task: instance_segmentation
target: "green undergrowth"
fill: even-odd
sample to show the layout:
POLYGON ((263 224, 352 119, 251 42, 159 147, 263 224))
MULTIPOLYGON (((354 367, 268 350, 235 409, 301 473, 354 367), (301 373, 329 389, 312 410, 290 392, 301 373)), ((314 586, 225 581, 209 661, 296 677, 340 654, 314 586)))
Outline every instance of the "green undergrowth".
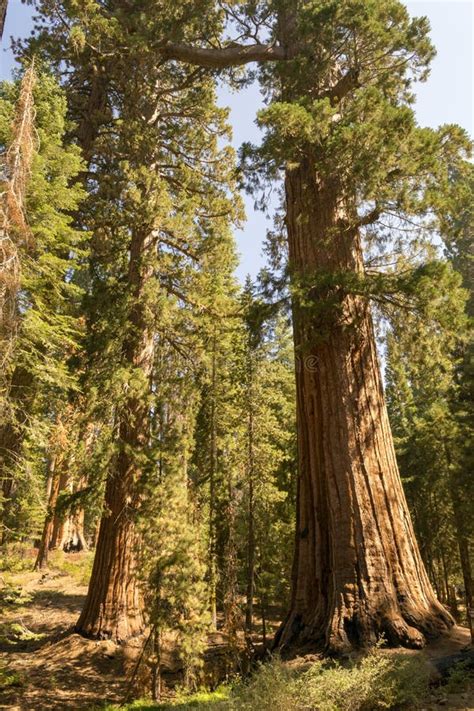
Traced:
POLYGON ((461 662, 455 665, 449 672, 447 682, 444 688, 447 693, 460 693, 473 690, 474 688, 474 669, 472 666, 472 662, 467 661, 465 662, 461 662))
POLYGON ((8 622, 6 623, 0 623, 0 643, 10 645, 15 645, 21 642, 37 642, 44 638, 47 635, 35 633, 27 628, 24 624, 15 622, 8 622))
MULTIPOLYGON (((178 696, 171 702, 154 705, 149 701, 140 701, 122 708, 131 709, 174 711, 379 711, 387 709, 416 710, 428 693, 428 667, 422 658, 403 655, 387 655, 377 649, 359 661, 346 664, 330 661, 318 661, 304 668, 284 663, 278 659, 260 666, 249 680, 236 682, 233 686, 221 687, 216 692, 206 692, 185 696, 178 696)), ((108 707, 110 711, 119 707, 108 707)))
MULTIPOLYGON (((78 585, 87 585, 90 578, 94 555, 94 551, 84 551, 77 553, 67 553, 55 550, 49 552, 47 568, 40 573, 59 573, 72 577, 78 585)), ((37 555, 37 550, 26 544, 16 543, 7 546, 0 551, 0 586, 10 586, 23 573, 32 573, 37 555)))
POLYGON ((22 678, 18 673, 13 671, 6 667, 0 665, 0 691, 3 690, 9 689, 9 688, 22 686, 23 682, 22 678))
POLYGON ((36 550, 30 545, 19 543, 13 543, 2 547, 0 550, 0 573, 4 576, 10 574, 16 574, 26 572, 30 572, 33 568, 34 563, 36 556, 36 550))
POLYGON ((59 571, 72 577, 78 585, 87 585, 89 581, 92 569, 94 555, 94 551, 86 551, 78 553, 66 553, 62 551, 51 551, 49 557, 48 564, 50 569, 59 571))

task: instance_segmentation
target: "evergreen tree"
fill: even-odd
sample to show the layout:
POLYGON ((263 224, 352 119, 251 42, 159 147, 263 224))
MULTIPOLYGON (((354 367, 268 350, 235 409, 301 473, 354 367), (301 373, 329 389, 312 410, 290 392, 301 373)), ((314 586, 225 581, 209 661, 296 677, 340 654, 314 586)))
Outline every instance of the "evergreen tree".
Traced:
MULTIPOLYGON (((16 252, 18 280, 13 297, 14 327, 4 341, 4 367, 2 371, 2 412, 0 426, 0 465, 4 500, 3 521, 3 539, 16 535, 37 534, 40 521, 36 516, 26 516, 30 507, 41 515, 35 492, 45 487, 44 457, 54 422, 67 405, 68 394, 77 387, 77 379, 70 366, 71 359, 79 347, 81 323, 77 320, 81 294, 75 280, 79 263, 84 258, 83 233, 72 228, 70 213, 76 209, 83 194, 76 180, 81 167, 78 148, 64 143, 67 126, 65 96, 51 76, 41 70, 29 91, 34 126, 30 126, 30 138, 20 137, 18 121, 28 122, 25 112, 25 83, 2 83, 0 98, 0 141, 10 155, 19 139, 18 151, 30 153, 28 173, 23 177, 23 195, 14 184, 12 189, 21 202, 12 202, 6 193, 6 214, 21 207, 24 215, 11 222, 12 235, 18 239, 16 252), (16 104, 20 111, 15 119, 16 104)), ((26 70, 25 79, 31 80, 31 70, 26 70)))
POLYGON ((454 588, 456 573, 459 569, 456 541, 453 480, 458 436, 458 428, 452 409, 452 402, 455 395, 455 350, 462 334, 462 325, 457 317, 457 334, 455 315, 459 308, 455 298, 450 303, 449 318, 452 323, 451 332, 438 326, 434 328, 421 319, 406 313, 393 318, 387 340, 387 398, 400 468, 423 558, 439 600, 452 606, 454 613, 456 606, 454 588))
POLYGON ((230 633, 237 623, 235 539, 235 488, 238 477, 239 445, 238 433, 240 425, 235 401, 239 390, 235 369, 236 345, 241 335, 241 317, 238 299, 238 289, 233 273, 236 263, 235 249, 230 234, 226 241, 211 234, 207 242, 200 275, 201 302, 206 305, 207 311, 200 323, 200 340, 203 355, 200 376, 200 401, 195 433, 196 443, 193 456, 191 477, 200 503, 200 515, 205 527, 208 552, 207 574, 212 625, 216 629, 218 610, 224 614, 226 628, 230 633))
POLYGON ((265 638, 265 621, 268 598, 288 603, 288 587, 289 575, 288 552, 292 547, 292 529, 294 525, 294 491, 296 463, 295 440, 296 429, 294 403, 294 366, 292 354, 289 349, 288 333, 281 318, 264 318, 266 309, 256 296, 251 281, 247 279, 242 298, 245 317, 245 335, 242 341, 241 370, 242 396, 241 412, 243 449, 242 505, 239 514, 242 542, 243 562, 241 566, 245 572, 246 617, 245 624, 247 633, 252 634, 254 619, 254 602, 258 598, 265 638))
MULTIPOLYGON (((202 607, 202 562, 207 569, 211 617, 216 625, 221 608, 229 627, 238 594, 246 595, 247 627, 251 631, 256 591, 263 609, 266 589, 278 589, 270 560, 287 577, 280 547, 263 541, 263 531, 281 534, 278 518, 290 523, 292 427, 280 393, 290 393, 287 368, 274 368, 277 331, 250 297, 244 329, 221 323, 229 305, 234 309, 227 226, 234 215, 232 156, 218 143, 226 136, 225 113, 215 107, 215 72, 256 61, 269 106, 258 116, 265 135, 261 147, 243 149, 243 168, 251 168, 251 188, 284 178, 286 234, 296 360, 298 459, 296 541, 289 612, 275 643, 285 651, 319 646, 333 652, 372 644, 383 634, 391 643, 417 647, 451 627, 452 619, 436 599, 421 560, 398 471, 378 364, 370 302, 376 302, 396 322, 399 307, 424 314, 427 335, 432 333, 433 304, 450 298, 458 286, 449 265, 426 252, 427 262, 388 259, 390 250, 399 254, 438 229, 452 232, 451 248, 457 250, 467 230, 450 217, 469 184, 452 178, 466 171, 467 138, 459 128, 419 129, 413 116, 412 82, 426 77, 433 52, 425 19, 411 19, 399 0, 285 0, 257 3, 149 3, 146 11, 123 2, 53 3, 37 0, 40 22, 23 52, 38 51, 52 63, 67 92, 72 136, 82 149, 86 165, 81 177, 89 197, 79 211, 73 207, 75 225, 91 230, 91 251, 84 309, 87 331, 83 381, 87 416, 100 430, 96 451, 103 454, 96 490, 105 487, 105 503, 89 592, 77 629, 84 635, 122 640, 144 628, 143 585, 139 584, 138 561, 150 560, 148 593, 155 602, 156 630, 176 625, 202 607), (160 505, 148 516, 143 493, 162 493, 180 524, 177 528, 160 505), (142 516, 149 526, 148 555, 157 541, 166 546, 165 556, 143 556, 139 528, 142 516), (196 553, 200 564, 194 569, 185 551, 197 529, 208 554, 196 553), (183 477, 192 483, 193 495, 180 505, 173 492, 184 492, 183 477), (182 612, 165 608, 175 585, 182 612), (186 363, 192 353, 196 372, 186 363), (225 35, 238 32, 239 43, 225 35)), ((427 457, 440 444, 422 424, 442 422, 444 442, 454 443, 471 412, 466 406, 452 430, 452 400, 436 404, 430 389, 410 390, 426 364, 415 357, 403 384, 409 410, 422 413, 417 432, 427 457)), ((463 466, 446 458, 442 468, 460 483, 463 466)), ((393 365, 401 371, 406 365, 391 343, 393 365)), ((430 357, 444 373, 436 346, 430 357)), ((57 422, 58 399, 49 418, 57 422)), ((230 81, 243 78, 231 70, 230 81)))
POLYGON ((435 324, 419 317, 392 314, 390 331, 388 336, 387 389, 389 409, 397 446, 397 453, 424 560, 439 598, 456 610, 455 585, 459 585, 462 574, 468 609, 472 606, 471 537, 472 504, 469 492, 470 452, 469 441, 472 422, 469 412, 471 399, 467 395, 472 383, 469 362, 472 339, 469 320, 472 316, 472 289, 469 254, 472 243, 472 167, 466 164, 452 176, 453 183, 456 187, 453 219, 447 219, 442 228, 446 254, 459 276, 453 275, 452 288, 443 298, 430 304, 431 309, 444 311, 435 324), (459 289, 460 280, 467 291, 459 289))
POLYGON ((152 649, 151 662, 153 671, 152 692, 155 699, 161 698, 161 669, 163 653, 174 650, 182 665, 184 684, 191 688, 197 680, 206 643, 206 635, 210 624, 208 591, 205 581, 205 550, 200 522, 196 514, 196 503, 189 473, 198 395, 193 376, 195 366, 165 342, 161 342, 158 347, 156 360, 152 436, 154 443, 153 457, 155 465, 149 470, 144 487, 145 501, 141 513, 139 526, 143 536, 143 575, 145 586, 146 606, 152 631, 152 649))

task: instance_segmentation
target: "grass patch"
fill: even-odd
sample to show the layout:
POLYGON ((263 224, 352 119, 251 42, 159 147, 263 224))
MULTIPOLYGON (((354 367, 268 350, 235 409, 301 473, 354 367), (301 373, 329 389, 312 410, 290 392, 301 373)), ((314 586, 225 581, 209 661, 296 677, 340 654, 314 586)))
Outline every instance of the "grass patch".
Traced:
POLYGON ((104 707, 96 707, 90 711, 133 711, 137 710, 146 711, 198 711, 208 709, 211 711, 219 711, 230 708, 229 706, 224 704, 229 701, 231 690, 230 686, 222 686, 213 691, 203 690, 193 693, 177 693, 172 701, 155 704, 149 700, 138 700, 126 706, 108 705, 104 707))

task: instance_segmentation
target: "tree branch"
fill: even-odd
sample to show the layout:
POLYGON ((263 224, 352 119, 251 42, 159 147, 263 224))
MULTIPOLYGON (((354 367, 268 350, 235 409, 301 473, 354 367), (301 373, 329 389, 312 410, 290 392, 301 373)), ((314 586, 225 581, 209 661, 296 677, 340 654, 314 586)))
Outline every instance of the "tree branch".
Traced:
POLYGON ((357 223, 357 228, 374 224, 380 217, 381 215, 381 206, 376 206, 371 210, 364 215, 360 217, 357 223))
POLYGON ((219 69, 243 65, 253 62, 281 61, 293 58, 293 54, 282 47, 269 44, 237 45, 232 44, 221 49, 195 47, 182 44, 169 44, 161 49, 161 53, 164 58, 177 60, 203 67, 219 69))
POLYGON ((323 97, 328 97, 333 105, 339 102, 352 90, 360 86, 359 79, 359 70, 355 69, 350 69, 334 86, 323 94, 323 97))

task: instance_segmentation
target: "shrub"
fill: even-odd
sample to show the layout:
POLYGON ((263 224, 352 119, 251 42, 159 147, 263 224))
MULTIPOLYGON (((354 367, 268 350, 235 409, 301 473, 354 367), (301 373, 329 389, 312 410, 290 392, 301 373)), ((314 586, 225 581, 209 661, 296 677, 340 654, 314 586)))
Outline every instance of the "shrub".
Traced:
POLYGON ((231 711, 253 711, 257 709, 265 711, 296 711, 296 675, 295 671, 276 658, 270 663, 262 664, 247 683, 241 683, 235 687, 228 702, 222 708, 231 711))
POLYGON ((397 655, 388 654, 376 649, 357 662, 353 661, 345 665, 337 662, 319 661, 303 672, 289 666, 277 658, 259 667, 249 680, 240 682, 231 689, 225 686, 213 693, 202 692, 198 694, 177 697, 171 702, 154 706, 148 702, 137 702, 128 709, 160 709, 164 711, 381 711, 389 709, 403 709, 413 711, 428 693, 428 666, 419 656, 397 655))
POLYGON ((3 690, 8 688, 22 686, 23 682, 19 674, 6 668, 7 667, 0 666, 0 690, 3 689, 3 690))
POLYGON ((36 551, 30 544, 17 543, 13 543, 3 547, 0 553, 0 570, 3 571, 14 574, 32 570, 34 561, 36 556, 36 551))
POLYGON ((379 651, 373 651, 366 656, 358 663, 354 663, 344 666, 338 663, 317 662, 299 678, 297 685, 297 697, 300 708, 322 711, 375 711, 403 706, 413 709, 428 691, 428 672, 426 664, 420 664, 420 659, 401 655, 389 656, 379 651))

